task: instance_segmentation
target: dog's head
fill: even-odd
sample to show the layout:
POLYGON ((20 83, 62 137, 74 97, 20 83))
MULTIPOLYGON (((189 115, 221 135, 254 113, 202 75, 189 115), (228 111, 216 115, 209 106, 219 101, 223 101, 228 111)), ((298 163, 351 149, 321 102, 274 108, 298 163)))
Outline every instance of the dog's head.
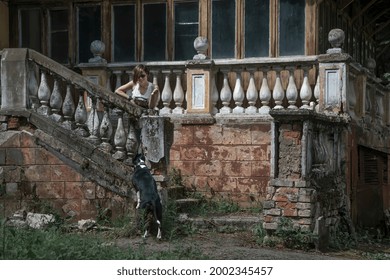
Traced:
POLYGON ((138 154, 133 158, 133 162, 134 166, 146 165, 145 163, 145 159, 146 160, 144 155, 142 154, 138 154))

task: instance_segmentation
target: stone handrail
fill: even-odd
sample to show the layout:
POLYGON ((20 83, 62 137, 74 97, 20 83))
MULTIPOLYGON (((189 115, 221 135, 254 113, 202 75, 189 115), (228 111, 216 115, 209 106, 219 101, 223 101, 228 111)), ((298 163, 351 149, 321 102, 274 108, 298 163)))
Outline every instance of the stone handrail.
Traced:
POLYGON ((28 111, 35 112, 54 121, 59 125, 86 139, 107 153, 111 153, 114 158, 123 161, 128 160, 130 165, 133 156, 139 144, 135 133, 135 127, 144 110, 140 107, 134 105, 105 88, 90 81, 81 75, 73 71, 33 50, 27 49, 5 49, 2 54, 1 73, 2 93, 1 114, 7 115, 28 114, 28 111), (87 110, 86 102, 92 103, 91 107, 87 110))
MULTIPOLYGON (((317 56, 299 56, 295 57, 239 59, 215 60, 196 60, 169 62, 145 62, 151 73, 151 80, 161 88, 160 109, 160 115, 179 115, 187 113, 189 98, 188 69, 207 69, 210 73, 210 90, 205 98, 210 100, 213 108, 208 112, 212 115, 241 114, 247 114, 268 115, 269 110, 273 108, 278 109, 306 109, 314 107, 316 100, 313 93, 317 81, 316 76, 318 65, 317 56)), ((107 85, 109 89, 113 90, 132 77, 132 69, 137 63, 107 64, 110 74, 111 82, 107 85)))

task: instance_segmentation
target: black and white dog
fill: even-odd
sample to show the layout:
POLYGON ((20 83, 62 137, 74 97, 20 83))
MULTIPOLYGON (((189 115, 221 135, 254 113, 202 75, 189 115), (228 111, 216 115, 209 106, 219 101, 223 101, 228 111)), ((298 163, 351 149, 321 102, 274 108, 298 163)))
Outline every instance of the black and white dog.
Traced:
POLYGON ((150 220, 148 218, 151 213, 158 226, 157 238, 161 239, 162 206, 161 202, 160 197, 157 190, 157 185, 154 179, 145 163, 145 157, 141 154, 137 154, 133 160, 134 168, 134 172, 132 180, 132 183, 137 193, 137 204, 136 208, 143 210, 143 217, 145 233, 144 233, 143 237, 146 238, 151 225, 150 220))

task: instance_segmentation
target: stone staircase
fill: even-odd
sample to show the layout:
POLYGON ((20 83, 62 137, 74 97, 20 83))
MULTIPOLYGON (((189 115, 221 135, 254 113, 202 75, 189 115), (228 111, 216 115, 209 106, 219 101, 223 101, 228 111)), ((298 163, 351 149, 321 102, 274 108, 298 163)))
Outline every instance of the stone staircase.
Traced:
POLYGON ((174 201, 178 217, 178 222, 186 224, 197 230, 204 231, 212 230, 219 232, 248 231, 252 230, 262 222, 262 215, 258 213, 251 213, 247 211, 242 211, 231 213, 216 213, 194 214, 194 207, 201 207, 202 202, 200 199, 188 197, 185 186, 172 186, 167 188, 167 193, 169 201, 174 201))

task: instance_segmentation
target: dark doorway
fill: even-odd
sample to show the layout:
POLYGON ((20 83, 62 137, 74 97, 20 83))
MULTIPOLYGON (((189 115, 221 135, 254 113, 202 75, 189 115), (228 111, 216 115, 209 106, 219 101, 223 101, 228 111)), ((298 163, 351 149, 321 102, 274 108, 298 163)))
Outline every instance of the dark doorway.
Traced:
POLYGON ((384 219, 383 194, 388 182, 388 173, 387 154, 379 152, 378 151, 363 147, 359 147, 359 181, 356 192, 356 212, 357 226, 364 228, 371 227, 376 227, 380 226, 384 219))

